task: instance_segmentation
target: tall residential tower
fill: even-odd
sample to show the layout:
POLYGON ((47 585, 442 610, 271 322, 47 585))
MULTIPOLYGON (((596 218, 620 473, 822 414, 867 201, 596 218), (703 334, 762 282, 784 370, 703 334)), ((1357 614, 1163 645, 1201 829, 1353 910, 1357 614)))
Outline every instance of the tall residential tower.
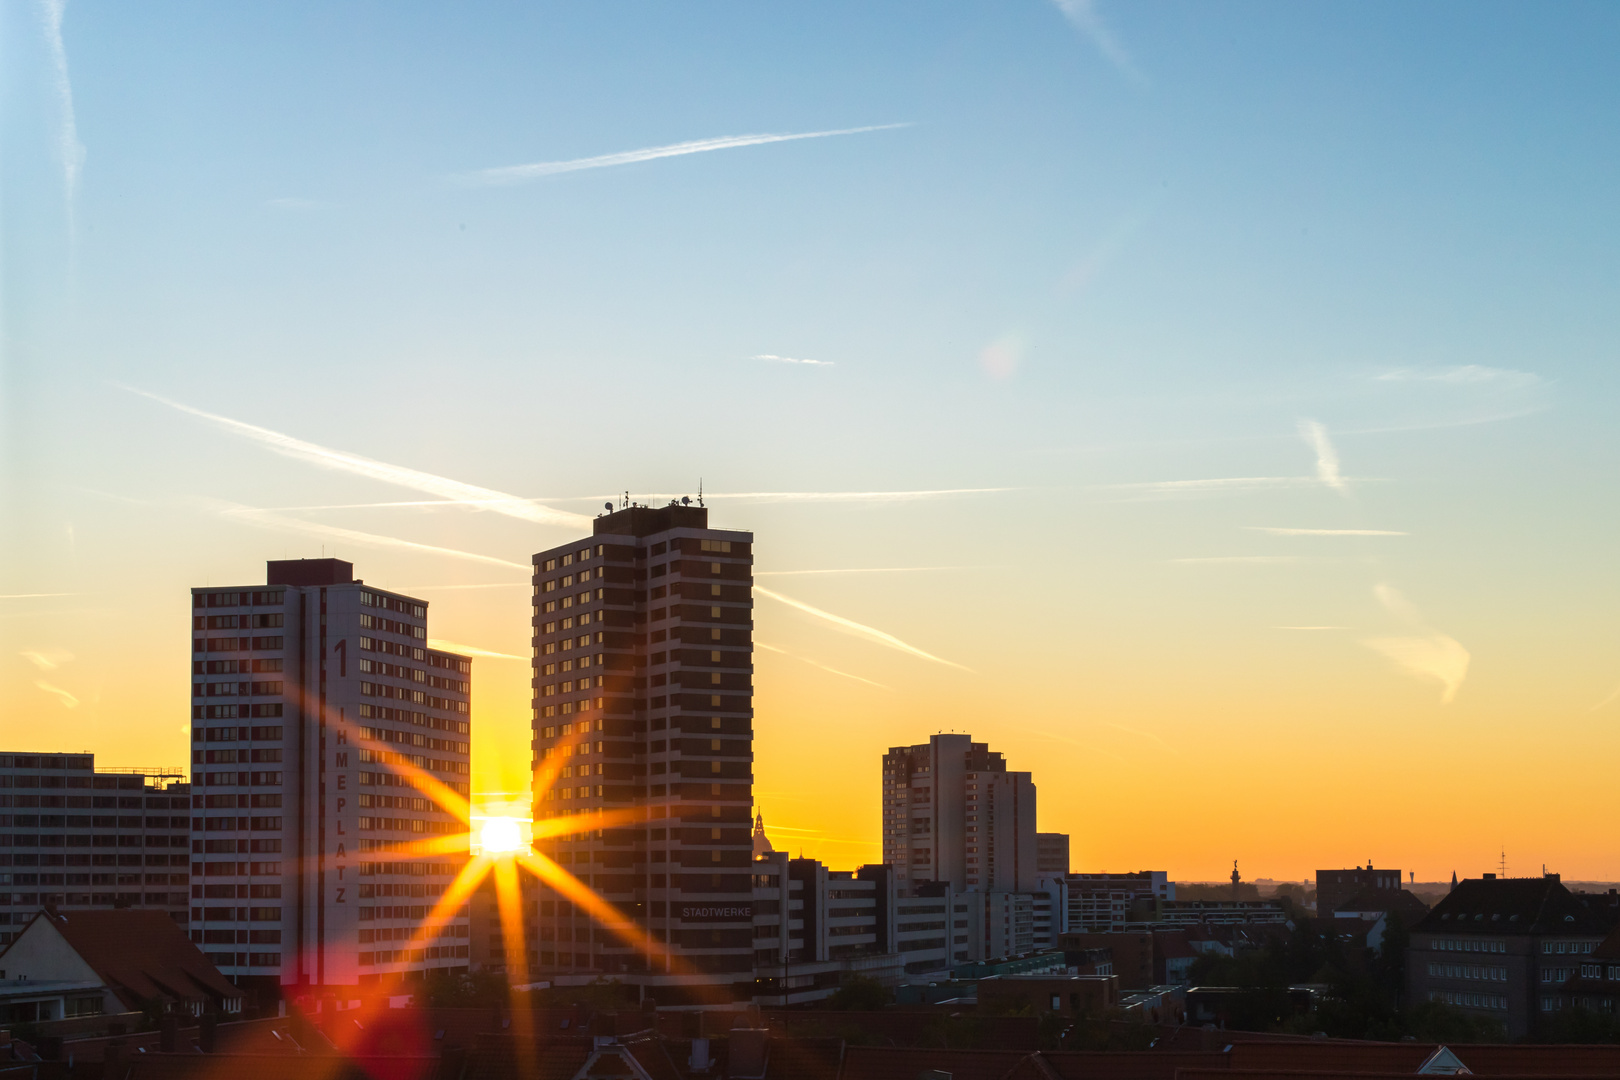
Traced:
POLYGON ((883 861, 893 866, 903 888, 914 891, 923 882, 946 882, 958 891, 1031 892, 1037 883, 1036 790, 1029 772, 1008 772, 1003 756, 964 734, 938 734, 926 744, 891 748, 883 757, 883 861))
POLYGON ((673 504, 663 508, 630 506, 598 517, 591 537, 538 553, 533 557, 533 764, 555 779, 535 792, 535 821, 605 812, 615 817, 607 827, 560 833, 536 845, 616 909, 622 921, 601 923, 549 888, 539 891, 537 966, 561 981, 587 981, 605 974, 645 987, 666 1003, 751 996, 753 975, 752 882, 752 533, 709 529, 706 508, 673 504), (669 951, 652 959, 625 942, 623 931, 644 932, 669 951))
POLYGON ((270 562, 265 585, 193 589, 191 935, 220 970, 239 985, 260 984, 266 993, 370 983, 392 973, 467 967, 466 920, 459 917, 434 941, 406 944, 461 865, 462 858, 401 852, 410 843, 465 828, 412 782, 407 765, 434 777, 465 797, 470 791, 470 660, 427 646, 427 602, 364 585, 346 561, 321 559, 270 562))

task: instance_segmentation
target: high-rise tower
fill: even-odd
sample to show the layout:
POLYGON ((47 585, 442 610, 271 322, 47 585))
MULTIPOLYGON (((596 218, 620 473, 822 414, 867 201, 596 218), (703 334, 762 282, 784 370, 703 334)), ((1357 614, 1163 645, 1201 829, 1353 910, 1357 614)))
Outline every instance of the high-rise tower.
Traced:
POLYGON ((598 516, 591 537, 534 555, 533 751, 536 774, 554 779, 534 792, 536 823, 602 812, 613 818, 605 827, 557 833, 536 846, 618 910, 621 923, 593 919, 560 894, 542 888, 539 894, 537 965, 561 981, 593 979, 604 973, 647 988, 667 1003, 750 995, 752 980, 752 533, 709 529, 706 508, 673 504, 663 508, 629 507, 598 516), (625 941, 624 931, 645 933, 668 952, 650 958, 625 941))
POLYGON ((893 866, 903 889, 932 881, 948 882, 957 890, 1028 892, 1035 888, 1037 878, 1036 791, 1029 772, 1008 772, 1003 756, 964 734, 939 734, 926 744, 891 748, 883 757, 883 861, 893 866))
POLYGON ((413 767, 466 796, 470 790, 470 659, 427 646, 427 602, 364 585, 341 559, 270 561, 265 585, 193 589, 191 933, 194 941, 240 986, 262 981, 266 990, 363 985, 397 972, 467 967, 466 919, 458 918, 432 941, 407 944, 464 860, 403 853, 411 843, 465 828, 410 780, 413 767))

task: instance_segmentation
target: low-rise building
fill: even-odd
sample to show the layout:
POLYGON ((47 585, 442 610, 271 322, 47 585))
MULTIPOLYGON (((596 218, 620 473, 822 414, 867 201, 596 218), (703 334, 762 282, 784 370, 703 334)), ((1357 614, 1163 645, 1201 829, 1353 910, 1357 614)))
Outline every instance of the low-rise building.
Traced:
POLYGON ((151 1008, 197 1015, 207 1012, 240 1014, 244 996, 210 962, 166 912, 154 910, 85 910, 66 913, 40 911, 0 954, 0 992, 10 1009, 31 1012, 33 1022, 138 1011, 151 1008), (50 988, 43 997, 25 995, 27 983, 50 988))
POLYGON ((981 1010, 994 1014, 1010 1014, 1018 1010, 1034 1014, 1055 1013, 1067 1017, 1102 1017, 1115 1007, 1120 998, 1121 988, 1116 975, 993 975, 979 979, 977 986, 978 1005, 981 1010))
MULTIPOLYGON (((1319 915, 1329 917, 1347 900, 1364 893, 1399 893, 1402 885, 1402 871, 1398 869, 1374 868, 1370 859, 1365 868, 1316 870, 1316 909, 1319 915)), ((1374 898, 1373 903, 1381 902, 1374 898)), ((1379 910, 1390 910, 1386 907, 1379 910)))
POLYGON ((1068 920, 1068 930, 1072 932, 1107 932, 1123 930, 1127 924, 1159 921, 1159 904, 1175 899, 1175 886, 1165 871, 1142 871, 1133 873, 1070 873, 1066 877, 1068 920))

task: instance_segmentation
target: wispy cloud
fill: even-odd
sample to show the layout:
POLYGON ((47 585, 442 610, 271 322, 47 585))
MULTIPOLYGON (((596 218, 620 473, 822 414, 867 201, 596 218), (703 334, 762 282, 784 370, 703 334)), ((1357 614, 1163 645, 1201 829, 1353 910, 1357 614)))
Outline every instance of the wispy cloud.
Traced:
POLYGON ((1301 420, 1298 425, 1301 436, 1315 451, 1317 456, 1316 467, 1318 480, 1332 489, 1342 492, 1347 491, 1346 483, 1340 473, 1340 464, 1337 452, 1329 438, 1325 427, 1315 420, 1301 420))
POLYGON ((1362 529, 1319 529, 1305 528, 1259 527, 1250 526, 1245 528, 1270 535, 1283 536, 1406 536, 1410 534, 1403 531, 1362 529))
POLYGON ((1315 631, 1338 630, 1348 629, 1348 627, 1335 625, 1295 625, 1291 626, 1278 626, 1275 628, 1281 630, 1300 631, 1315 631))
POLYGON ((468 656, 512 660, 528 660, 529 657, 484 649, 447 640, 429 638, 427 642, 428 646, 434 649, 468 656))
POLYGON ((803 656, 775 646, 756 641, 756 646, 800 661, 817 668, 839 676, 864 683, 881 689, 892 690, 892 688, 884 684, 831 667, 809 657, 803 656))
POLYGON ((657 159, 781 142, 849 135, 908 127, 908 122, 799 133, 738 135, 690 141, 590 157, 483 169, 460 175, 459 180, 477 186, 505 186, 528 182, 549 176, 568 172, 633 164, 657 159))
POLYGON ((1088 37, 1101 54, 1118 70, 1128 78, 1140 85, 1147 85, 1148 80, 1135 63, 1132 57, 1102 20, 1093 0, 1053 0, 1054 4, 1073 25, 1088 37))
POLYGON ((531 500, 424 472, 386 463, 301 440, 275 431, 203 411, 139 389, 126 387, 130 391, 182 412, 205 420, 284 456, 310 464, 440 496, 444 499, 478 507, 537 524, 579 529, 590 526, 591 519, 584 515, 554 509, 531 500))
POLYGON ((37 598, 61 597, 79 595, 78 593, 63 592, 57 592, 55 593, 33 593, 11 594, 0 594, 0 600, 30 599, 37 598))
POLYGON ((1177 564, 1273 564, 1294 563, 1319 560, 1311 557, 1282 555, 1246 555, 1240 556, 1190 557, 1169 559, 1169 562, 1177 564))
POLYGON ((403 591, 409 592, 426 591, 474 590, 504 588, 531 588, 531 581, 524 581, 464 584, 428 585, 414 585, 403 587, 403 591))
POLYGON ((929 566, 924 567, 854 568, 761 571, 755 570, 753 577, 841 574, 902 573, 983 569, 990 567, 962 566, 929 566))
POLYGON ((53 670, 74 659, 73 654, 64 651, 54 650, 44 652, 28 650, 18 654, 44 672, 53 670))
MULTIPOLYGON (((924 500, 983 494, 1001 493, 1022 490, 1015 487, 990 487, 982 488, 854 492, 850 491, 808 492, 705 492, 705 501, 737 500, 759 502, 894 502, 924 500)), ((649 499, 676 497, 668 495, 652 495, 649 499)))
POLYGON ((1396 369, 1374 376, 1377 381, 1432 383, 1462 386, 1488 384, 1522 386, 1528 386, 1541 382, 1539 376, 1528 372, 1470 364, 1434 369, 1396 369))
POLYGON ((63 171, 64 187, 71 221, 72 207, 79 176, 87 151, 78 136, 74 104, 63 35, 66 0, 41 0, 40 5, 47 47, 51 58, 60 114, 57 141, 63 171))
POLYGON ((1593 706, 1590 711, 1598 711, 1618 699, 1620 699, 1620 686, 1617 686, 1610 694, 1593 706))
POLYGON ((480 554, 409 541, 395 537, 353 530, 281 516, 265 510, 225 503, 220 509, 222 515, 272 530, 309 535, 369 547, 391 548, 528 571, 533 569, 529 565, 480 554))
POLYGON ((803 602, 772 591, 756 584, 753 590, 759 595, 772 599, 823 620, 845 633, 933 662, 967 671, 973 670, 954 662, 939 657, 911 645, 892 635, 872 627, 823 610, 803 602))
POLYGON ((43 692, 57 697, 63 706, 70 709, 75 708, 80 704, 80 700, 73 694, 66 690, 41 680, 36 680, 34 685, 43 692))
POLYGON ((1429 626, 1415 607, 1395 587, 1380 583, 1374 588, 1375 595, 1386 610, 1419 631, 1417 635, 1366 639, 1361 643, 1380 653, 1412 674, 1438 680, 1442 686, 1442 702, 1451 704, 1466 676, 1472 656, 1459 642, 1429 626))
POLYGON ((1315 487, 1321 482, 1315 477, 1229 477, 1163 481, 1137 482, 1101 485, 1099 489, 1132 493, 1143 498, 1160 497, 1164 498, 1230 495, 1277 489, 1315 487))
POLYGON ((823 366, 835 366, 835 362, 804 358, 798 358, 769 354, 759 354, 749 358, 753 360, 794 365, 823 366))

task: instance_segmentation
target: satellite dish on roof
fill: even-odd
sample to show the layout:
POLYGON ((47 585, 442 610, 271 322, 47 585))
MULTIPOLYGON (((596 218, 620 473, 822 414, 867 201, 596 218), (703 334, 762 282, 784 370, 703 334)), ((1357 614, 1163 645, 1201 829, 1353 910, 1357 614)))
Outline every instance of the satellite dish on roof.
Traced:
POLYGON ((690 497, 684 496, 681 499, 681 504, 684 506, 689 506, 691 502, 690 497))
POLYGON ((612 512, 614 508, 613 503, 610 501, 604 503, 604 507, 608 512, 612 512))

